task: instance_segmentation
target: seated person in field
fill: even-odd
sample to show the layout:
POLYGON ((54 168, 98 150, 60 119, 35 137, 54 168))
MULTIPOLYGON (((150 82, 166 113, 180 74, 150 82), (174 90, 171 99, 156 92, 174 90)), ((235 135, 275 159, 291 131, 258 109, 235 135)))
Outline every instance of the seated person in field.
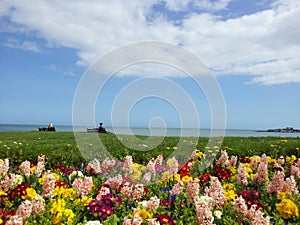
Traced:
POLYGON ((55 131, 55 128, 51 122, 48 126, 48 131, 55 131))
POLYGON ((99 128, 99 132, 102 133, 107 133, 106 129, 103 127, 103 123, 98 124, 100 125, 99 128))

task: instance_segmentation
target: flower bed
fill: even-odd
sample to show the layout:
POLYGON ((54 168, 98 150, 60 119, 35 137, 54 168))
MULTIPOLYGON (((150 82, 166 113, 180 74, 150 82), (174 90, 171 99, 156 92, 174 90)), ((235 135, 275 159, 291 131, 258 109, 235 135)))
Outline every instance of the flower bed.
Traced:
POLYGON ((10 169, 8 159, 0 160, 0 224, 122 224, 126 225, 135 224, 147 224, 151 225, 166 224, 261 224, 300 224, 299 211, 300 197, 299 193, 300 177, 300 157, 290 156, 273 159, 265 155, 240 158, 233 156, 229 157, 226 151, 221 151, 220 157, 211 164, 204 166, 206 155, 199 151, 195 151, 187 162, 181 166, 175 158, 168 159, 165 164, 161 154, 144 166, 133 162, 131 155, 122 160, 105 159, 101 162, 95 159, 82 168, 67 168, 63 165, 47 168, 45 156, 40 156, 36 162, 24 161, 15 172, 10 169))

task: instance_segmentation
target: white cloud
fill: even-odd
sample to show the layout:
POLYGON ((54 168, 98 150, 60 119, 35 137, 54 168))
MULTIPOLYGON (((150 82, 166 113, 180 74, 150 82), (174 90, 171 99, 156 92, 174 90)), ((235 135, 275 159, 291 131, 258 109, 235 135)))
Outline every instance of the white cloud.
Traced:
MULTIPOLYGON (((4 7, 0 11, 0 15, 9 17, 11 22, 6 26, 2 26, 2 31, 11 32, 19 31, 26 34, 33 32, 48 41, 47 46, 59 46, 77 49, 79 59, 77 63, 86 66, 110 50, 124 44, 135 41, 154 40, 165 41, 181 45, 195 53, 218 75, 245 74, 253 75, 252 83, 273 84, 292 82, 300 82, 299 64, 300 52, 300 4, 292 0, 278 0, 273 4, 271 9, 240 17, 225 20, 212 14, 213 11, 224 9, 229 10, 228 5, 231 0, 224 0, 210 1, 206 0, 190 1, 165 0, 166 6, 173 11, 190 10, 188 16, 181 20, 180 26, 167 18, 162 12, 149 23, 146 16, 151 14, 152 6, 158 2, 157 0, 140 1, 99 1, 94 0, 90 1, 77 0, 72 2, 55 0, 51 1, 42 0, 35 1, 34 5, 22 1, 12 0, 5 0, 1 3, 4 7), (208 13, 197 14, 190 6, 195 6, 202 9, 206 9, 208 13), (12 6, 15 10, 9 10, 12 6)), ((6 46, 17 47, 33 51, 39 51, 38 47, 33 40, 26 41, 6 40, 6 46)))
POLYGON ((40 50, 37 44, 33 42, 29 41, 22 41, 12 38, 8 39, 3 43, 3 45, 8 47, 13 48, 21 49, 34 52, 39 52, 40 50))

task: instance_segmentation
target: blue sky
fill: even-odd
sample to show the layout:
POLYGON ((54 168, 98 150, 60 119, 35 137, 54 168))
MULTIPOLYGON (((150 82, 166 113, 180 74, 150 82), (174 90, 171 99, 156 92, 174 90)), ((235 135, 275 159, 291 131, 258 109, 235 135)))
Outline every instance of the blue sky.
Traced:
MULTIPOLYGON (((51 1, 41 0, 29 5, 22 1, 12 0, 2 0, 0 7, 0 124, 30 124, 47 125, 50 121, 55 125, 72 125, 72 108, 76 89, 89 66, 103 55, 119 46, 134 42, 152 40, 166 42, 183 47, 199 57, 216 78, 224 97, 226 112, 227 128, 246 129, 264 129, 291 126, 300 129, 300 29, 300 2, 292 0, 180 0, 114 1, 87 1, 79 0, 71 2, 55 0, 51 1)), ((136 80, 146 76, 162 77, 178 84, 190 97, 197 110, 201 128, 209 128, 211 124, 211 109, 203 91, 196 86, 191 78, 172 68, 157 67, 143 64, 136 67, 128 68, 113 75, 100 92, 95 108, 89 109, 95 111, 95 124, 102 120, 108 127, 119 118, 112 118, 112 107, 121 90, 136 80)), ((156 96, 143 99, 133 106, 129 112, 119 112, 128 114, 128 119, 130 126, 146 127, 153 118, 162 117, 168 127, 180 127, 181 114, 169 102, 156 96)), ((143 91, 142 87, 136 89, 136 94, 143 91)), ((125 125, 119 121, 120 126, 125 125)))

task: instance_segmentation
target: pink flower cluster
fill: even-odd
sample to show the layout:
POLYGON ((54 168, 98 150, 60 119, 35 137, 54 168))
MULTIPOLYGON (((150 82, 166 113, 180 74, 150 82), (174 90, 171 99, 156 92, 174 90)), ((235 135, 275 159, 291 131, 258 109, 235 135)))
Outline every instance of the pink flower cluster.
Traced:
POLYGON ((54 195, 55 182, 56 180, 54 175, 52 174, 47 174, 44 180, 43 187, 42 186, 43 191, 42 192, 42 196, 45 198, 52 198, 54 195))
POLYGON ((242 217, 240 219, 243 221, 251 221, 251 224, 256 225, 269 225, 270 223, 270 218, 268 217, 264 217, 264 215, 261 210, 257 209, 257 205, 253 204, 249 210, 248 208, 245 201, 241 195, 234 200, 234 211, 238 213, 241 213, 242 217))
POLYGON ((91 189, 93 185, 93 182, 92 177, 88 177, 86 176, 83 178, 79 177, 75 179, 72 185, 72 187, 78 191, 77 195, 79 196, 77 197, 82 197, 87 196, 91 189))
POLYGON ((285 173, 282 171, 277 171, 274 175, 272 180, 266 184, 266 189, 268 193, 273 193, 274 191, 277 195, 278 194, 281 192, 286 192, 290 194, 290 195, 299 193, 296 182, 293 176, 291 176, 285 179, 285 173))
POLYGON ((252 180, 258 183, 264 183, 266 181, 268 174, 268 170, 267 172, 268 166, 268 160, 266 154, 263 154, 261 158, 261 160, 258 166, 257 173, 252 179, 254 179, 252 180))

